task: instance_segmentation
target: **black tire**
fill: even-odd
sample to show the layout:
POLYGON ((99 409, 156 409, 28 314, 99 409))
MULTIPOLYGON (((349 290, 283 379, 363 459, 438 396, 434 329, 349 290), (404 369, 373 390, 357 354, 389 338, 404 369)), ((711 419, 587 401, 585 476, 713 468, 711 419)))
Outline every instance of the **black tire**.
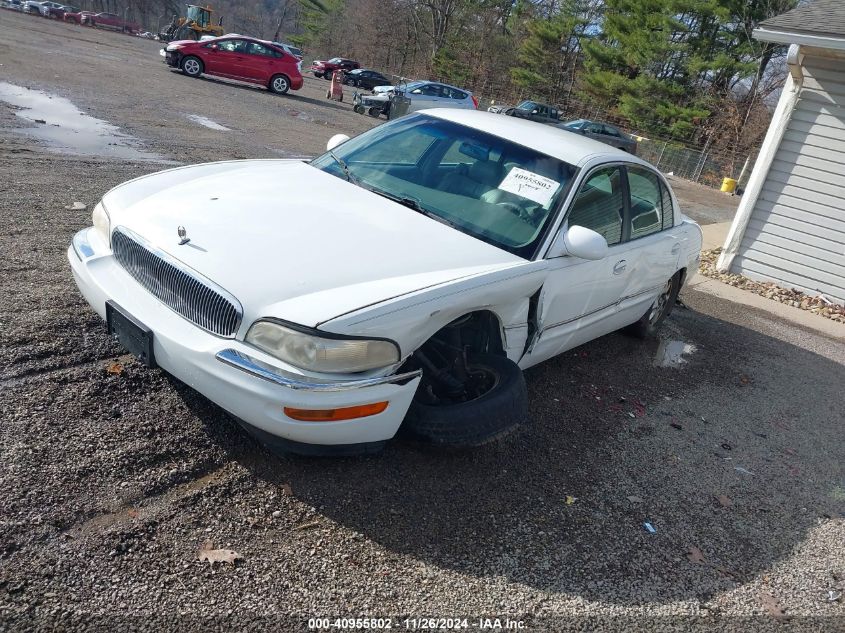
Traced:
POLYGON ((290 81, 288 77, 281 74, 272 76, 267 88, 272 92, 278 94, 286 94, 290 88, 290 81))
POLYGON ((640 338, 654 338, 662 322, 671 312, 676 301, 680 290, 682 272, 679 271, 670 279, 666 283, 661 293, 641 318, 636 322, 626 328, 627 332, 640 338))
POLYGON ((495 382, 491 389, 474 400, 455 404, 439 406, 424 404, 415 397, 400 428, 400 437, 443 447, 468 448, 488 443, 511 432, 528 419, 527 389, 522 371, 514 362, 505 357, 489 354, 474 354, 467 359, 470 370, 483 371, 495 375, 495 382))
POLYGON ((180 63, 180 68, 184 74, 190 77, 197 78, 203 73, 204 69, 202 61, 195 56, 185 56, 180 63))
POLYGON ((366 110, 363 105, 358 104, 353 107, 353 111, 359 114, 364 114, 366 110))
POLYGON ((323 78, 326 80, 331 81, 332 77, 332 73, 330 72, 324 72, 323 74, 323 78))
POLYGON ((368 115, 375 118, 379 118, 383 110, 379 107, 373 106, 368 109, 367 112, 368 115))

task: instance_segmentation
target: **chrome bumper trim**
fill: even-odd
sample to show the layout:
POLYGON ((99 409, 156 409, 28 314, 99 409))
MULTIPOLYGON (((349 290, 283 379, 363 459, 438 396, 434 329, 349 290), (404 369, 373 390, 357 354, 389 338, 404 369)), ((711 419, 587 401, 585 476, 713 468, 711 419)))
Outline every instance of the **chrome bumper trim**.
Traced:
POLYGON ((73 249, 80 262, 93 256, 95 253, 89 242, 88 243, 87 234, 90 228, 79 230, 73 237, 72 242, 73 249))
POLYGON ((421 370, 388 376, 329 382, 311 382, 304 380, 300 377, 287 374, 276 368, 271 369, 265 364, 234 349, 224 349, 216 354, 216 358, 220 361, 256 377, 291 389, 315 392, 332 392, 349 391, 386 384, 406 384, 422 374, 421 370))

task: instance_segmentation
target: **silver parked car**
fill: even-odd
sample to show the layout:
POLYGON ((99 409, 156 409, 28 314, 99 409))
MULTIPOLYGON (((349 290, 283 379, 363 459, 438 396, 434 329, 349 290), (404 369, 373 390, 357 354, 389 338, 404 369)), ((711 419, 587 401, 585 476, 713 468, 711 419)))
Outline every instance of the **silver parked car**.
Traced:
POLYGON ((560 124, 563 129, 581 134, 602 142, 632 154, 636 154, 637 148, 637 142, 632 138, 615 127, 607 124, 581 119, 571 121, 560 124))
POLYGON ((432 108, 478 109, 478 101, 469 91, 441 83, 429 81, 416 81, 396 86, 393 91, 395 95, 393 101, 391 118, 415 111, 432 108))

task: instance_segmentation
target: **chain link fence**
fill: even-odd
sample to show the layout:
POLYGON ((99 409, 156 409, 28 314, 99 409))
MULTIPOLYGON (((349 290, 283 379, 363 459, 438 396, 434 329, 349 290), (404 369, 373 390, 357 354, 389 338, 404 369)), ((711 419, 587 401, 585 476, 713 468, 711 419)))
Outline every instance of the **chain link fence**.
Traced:
MULTIPOLYGON (((748 180, 755 156, 739 156, 733 157, 699 148, 690 147, 680 142, 642 138, 638 143, 637 155, 656 166, 662 171, 684 179, 714 187, 721 187, 724 178, 734 178, 738 180, 737 187, 743 188, 748 180)), ((581 118, 609 123, 624 128, 616 118, 609 117, 597 107, 571 100, 567 103, 558 106, 562 120, 581 118)), ((503 103, 500 99, 481 98, 478 109, 487 109, 491 104, 496 105, 503 103)))
POLYGON ((751 157, 744 157, 736 159, 703 149, 690 148, 678 143, 648 139, 642 139, 638 144, 637 155, 656 166, 665 173, 671 173, 675 176, 710 186, 720 187, 724 178, 736 178, 740 181, 737 186, 743 188, 750 174, 751 157))

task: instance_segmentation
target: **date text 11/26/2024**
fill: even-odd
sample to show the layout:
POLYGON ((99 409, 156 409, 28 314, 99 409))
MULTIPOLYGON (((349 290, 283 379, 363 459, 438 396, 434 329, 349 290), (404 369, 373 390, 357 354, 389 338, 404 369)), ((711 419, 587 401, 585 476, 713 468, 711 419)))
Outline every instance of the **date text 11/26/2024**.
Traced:
POLYGON ((516 631, 525 629, 525 622, 521 620, 512 620, 508 618, 435 618, 421 617, 414 618, 309 618, 308 625, 309 630, 330 630, 335 629, 344 630, 387 630, 391 629, 420 630, 463 630, 467 629, 484 630, 511 630, 516 631))

